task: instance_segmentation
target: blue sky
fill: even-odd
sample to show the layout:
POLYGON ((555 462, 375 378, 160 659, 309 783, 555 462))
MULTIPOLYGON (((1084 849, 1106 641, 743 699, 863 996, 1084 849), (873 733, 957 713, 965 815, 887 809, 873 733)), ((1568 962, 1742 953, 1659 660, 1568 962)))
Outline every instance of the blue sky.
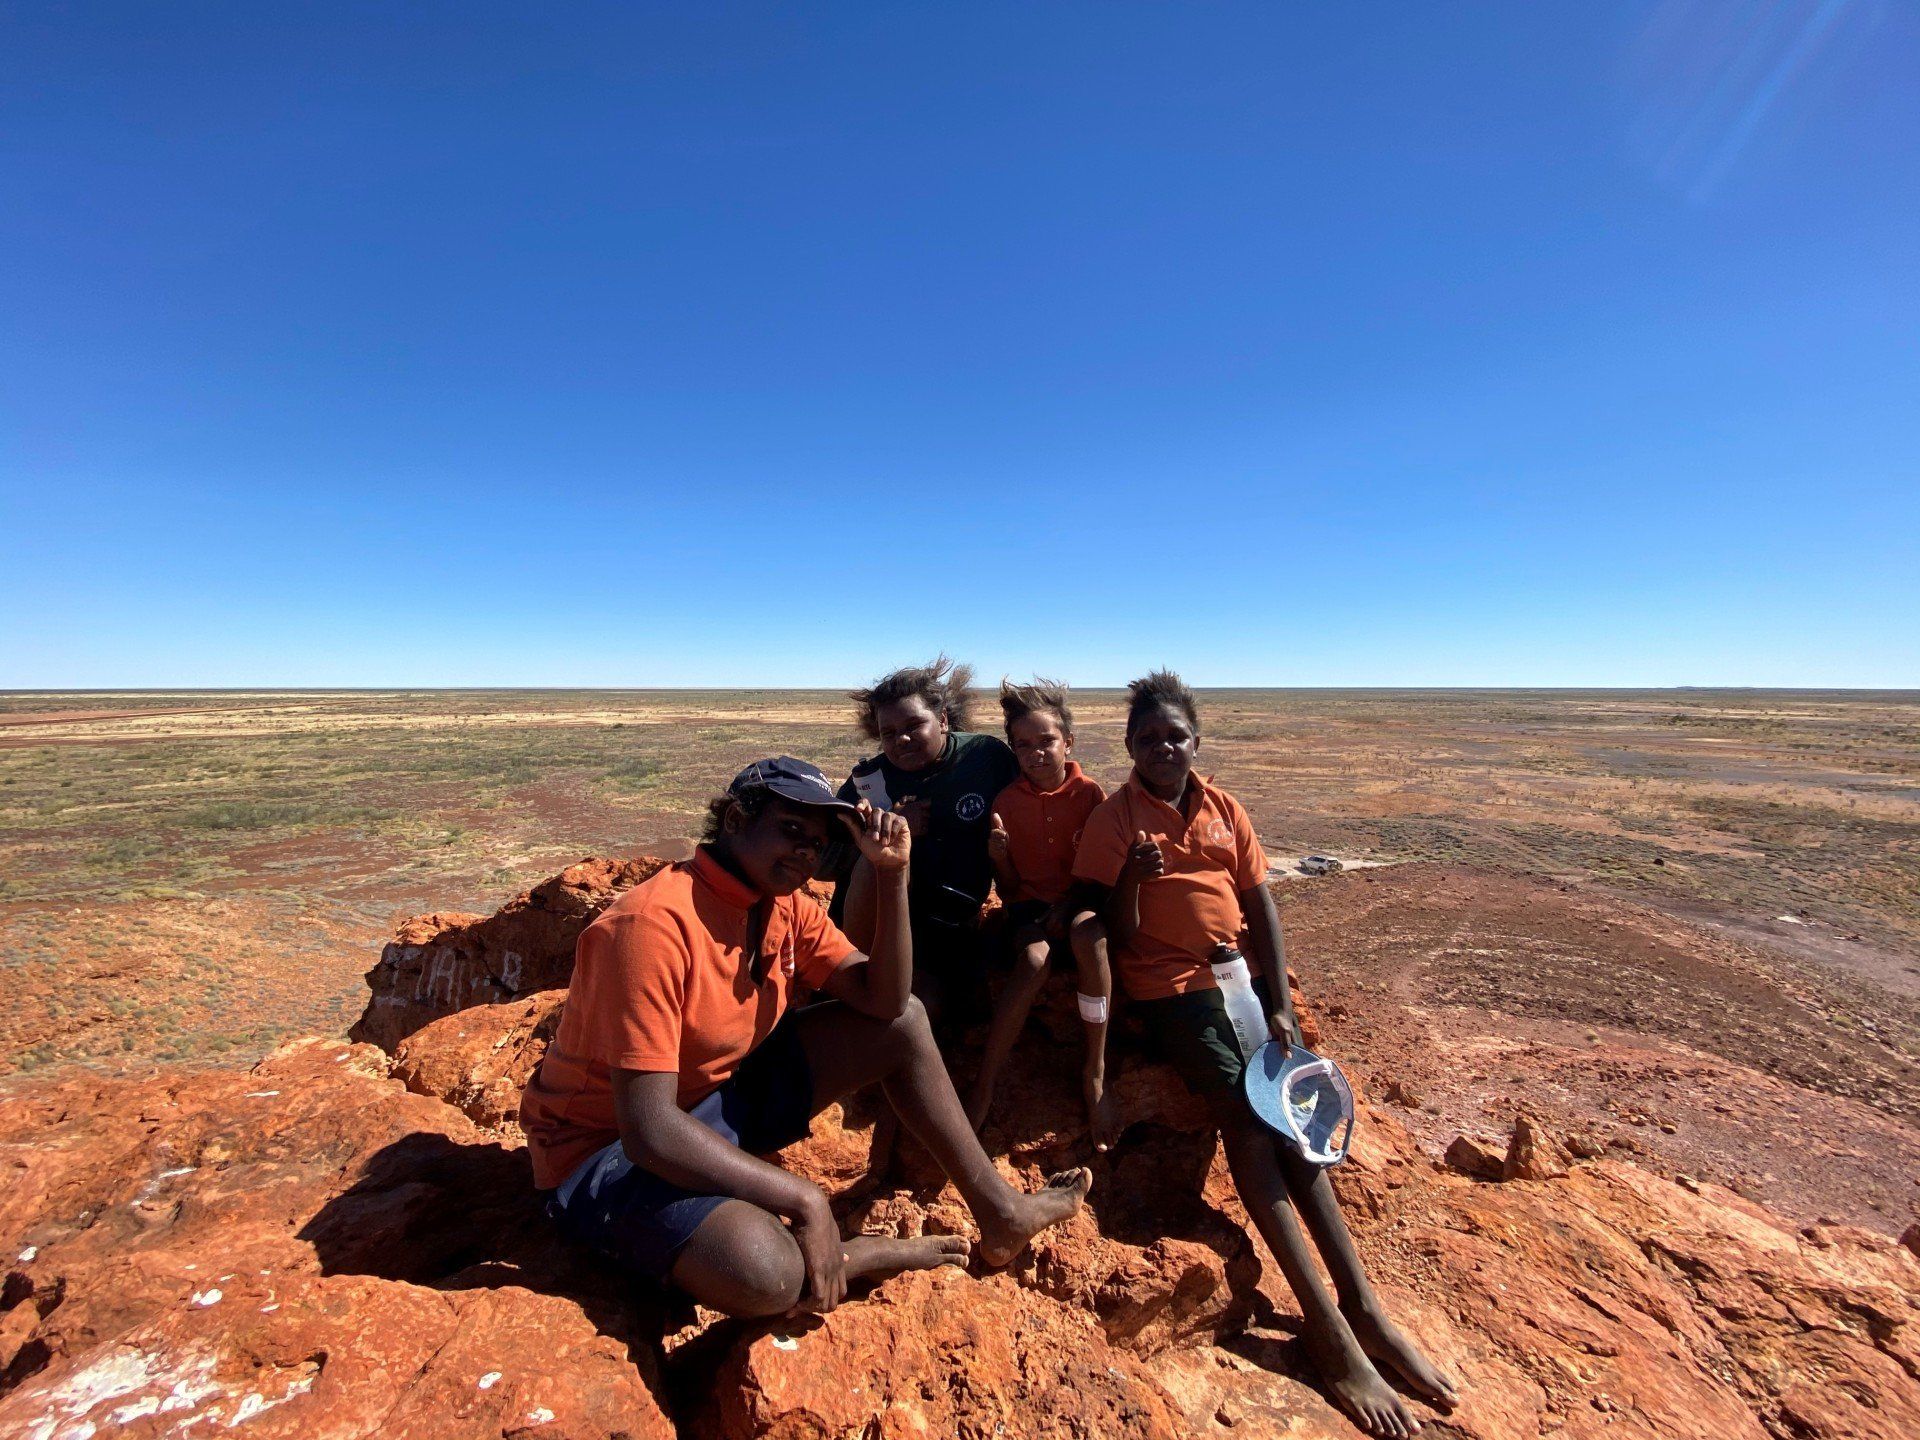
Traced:
POLYGON ((1920 11, 1892 0, 1631 0, 1605 5, 439 5, 8 5, 0 32, 0 686, 847 684, 943 647, 989 672, 1038 670, 1100 685, 1167 663, 1205 684, 1920 684, 1920 11))

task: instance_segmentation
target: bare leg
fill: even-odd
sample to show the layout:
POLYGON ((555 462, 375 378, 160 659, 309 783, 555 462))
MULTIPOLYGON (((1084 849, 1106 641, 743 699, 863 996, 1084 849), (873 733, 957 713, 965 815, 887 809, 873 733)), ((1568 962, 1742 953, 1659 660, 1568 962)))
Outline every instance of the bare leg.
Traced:
POLYGON ((1413 1434, 1420 1426, 1369 1361, 1342 1312, 1327 1293, 1313 1267, 1306 1240, 1299 1227, 1271 1134, 1256 1121, 1235 1093, 1228 1092, 1213 1102, 1230 1171, 1242 1200, 1300 1304, 1304 1319, 1302 1338, 1332 1397, 1368 1435, 1393 1440, 1413 1434))
POLYGON ((1046 982, 1050 944, 1037 926, 1023 926, 1011 940, 1017 952, 1012 972, 995 1007, 978 1075, 966 1108, 969 1122, 976 1133, 983 1127, 990 1111, 999 1076, 1018 1039, 1033 1004, 1046 982))
POLYGON ((1439 1409, 1450 1411, 1459 1403, 1455 1384, 1387 1319, 1382 1304, 1370 1284, 1339 1209, 1337 1197, 1325 1170, 1306 1161, 1283 1143, 1274 1142, 1289 1194, 1308 1228, 1334 1282, 1340 1308, 1360 1345, 1371 1358, 1386 1365, 1423 1399, 1439 1409))
MULTIPOLYGON (((1119 1113, 1105 1086, 1105 1057, 1109 1019, 1092 1020, 1082 1017, 1085 1048, 1083 1071, 1083 1092, 1095 1151, 1108 1151, 1117 1140, 1121 1129, 1119 1113)), ((1079 994, 1111 1004, 1112 986, 1105 926, 1090 910, 1074 917, 1069 933, 1076 964, 1079 994)))
POLYGON ((819 1108, 876 1081, 905 1126, 924 1144, 967 1203, 982 1231, 980 1254, 989 1266, 1005 1265, 1037 1233, 1079 1209, 1093 1180, 1084 1167, 1056 1174, 1040 1191, 1026 1195, 1010 1186, 993 1167, 970 1126, 933 1039, 924 1007, 916 1000, 893 1022, 876 1020, 839 1003, 811 1007, 796 1018, 813 1074, 815 1107, 819 1108))
POLYGON ((731 1198, 712 1212, 683 1247, 668 1275, 671 1282, 699 1303, 729 1315, 751 1317, 785 1314, 796 1305, 805 1284, 805 1266, 798 1245, 785 1226, 773 1215, 745 1201, 731 1198))
MULTIPOLYGON (((804 1262, 789 1230, 774 1216, 744 1201, 730 1200, 715 1209, 684 1246, 669 1273, 670 1282, 703 1305, 733 1316, 754 1317, 784 1314, 796 1307, 805 1284, 804 1262)), ((907 1239, 861 1235, 845 1241, 846 1274, 849 1280, 878 1281, 906 1271, 965 1264, 971 1249, 964 1236, 937 1235, 907 1239)))
MULTIPOLYGON (((867 1191, 878 1187, 892 1168, 898 1149, 900 1117, 891 1106, 881 1109, 876 1118, 866 1174, 854 1188, 867 1191)), ((930 1022, 937 1024, 945 1011, 947 1000, 946 988, 935 965, 922 963, 915 967, 911 991, 925 1009, 930 1022)), ((871 873, 869 865, 867 905, 872 906, 871 873)), ((925 956, 925 949, 917 949, 917 953, 925 956)))

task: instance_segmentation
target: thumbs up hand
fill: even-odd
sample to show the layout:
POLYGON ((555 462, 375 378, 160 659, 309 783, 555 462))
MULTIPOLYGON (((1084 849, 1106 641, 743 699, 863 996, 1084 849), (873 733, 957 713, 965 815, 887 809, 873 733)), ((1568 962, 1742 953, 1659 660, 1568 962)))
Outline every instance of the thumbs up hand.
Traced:
POLYGON ((988 833, 986 842, 989 858, 996 864, 1006 861, 1009 857, 1009 837, 1002 818, 997 811, 991 815, 991 827, 988 833))
POLYGON ((1122 874, 1121 880, 1137 883, 1159 877, 1164 873, 1164 857, 1159 845, 1144 830, 1136 832, 1135 842, 1129 850, 1122 874))

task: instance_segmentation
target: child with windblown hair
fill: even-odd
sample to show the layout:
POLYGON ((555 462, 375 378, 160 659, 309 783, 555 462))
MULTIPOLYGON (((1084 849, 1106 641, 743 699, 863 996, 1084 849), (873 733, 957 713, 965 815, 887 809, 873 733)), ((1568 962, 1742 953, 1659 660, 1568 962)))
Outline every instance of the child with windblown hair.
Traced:
POLYGON ((1000 696, 1007 736, 1021 773, 994 798, 987 847, 1006 914, 1003 933, 1013 960, 1012 972, 995 1006, 981 1066, 967 1109, 976 1129, 983 1125, 991 1108, 998 1079, 1056 957, 1067 948, 1078 977, 1078 1005, 1086 1042, 1082 1088, 1096 1150, 1109 1149, 1118 1129, 1113 1105, 1105 1090, 1105 1053, 1111 991, 1105 930, 1097 915, 1075 902, 1073 876, 1074 851, 1087 818, 1106 796, 1073 759, 1074 733, 1065 684, 1037 678, 1025 686, 1002 679, 1000 696))

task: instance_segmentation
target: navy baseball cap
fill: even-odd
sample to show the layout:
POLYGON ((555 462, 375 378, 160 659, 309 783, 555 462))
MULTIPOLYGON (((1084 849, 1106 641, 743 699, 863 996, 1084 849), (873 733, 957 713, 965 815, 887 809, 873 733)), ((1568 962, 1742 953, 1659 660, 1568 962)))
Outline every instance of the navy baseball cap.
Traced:
POLYGON ((832 808, 854 815, 859 813, 855 805, 839 797, 823 772, 809 763, 787 755, 754 762, 741 771, 728 786, 729 793, 738 794, 749 788, 762 787, 783 799, 806 805, 832 808))

